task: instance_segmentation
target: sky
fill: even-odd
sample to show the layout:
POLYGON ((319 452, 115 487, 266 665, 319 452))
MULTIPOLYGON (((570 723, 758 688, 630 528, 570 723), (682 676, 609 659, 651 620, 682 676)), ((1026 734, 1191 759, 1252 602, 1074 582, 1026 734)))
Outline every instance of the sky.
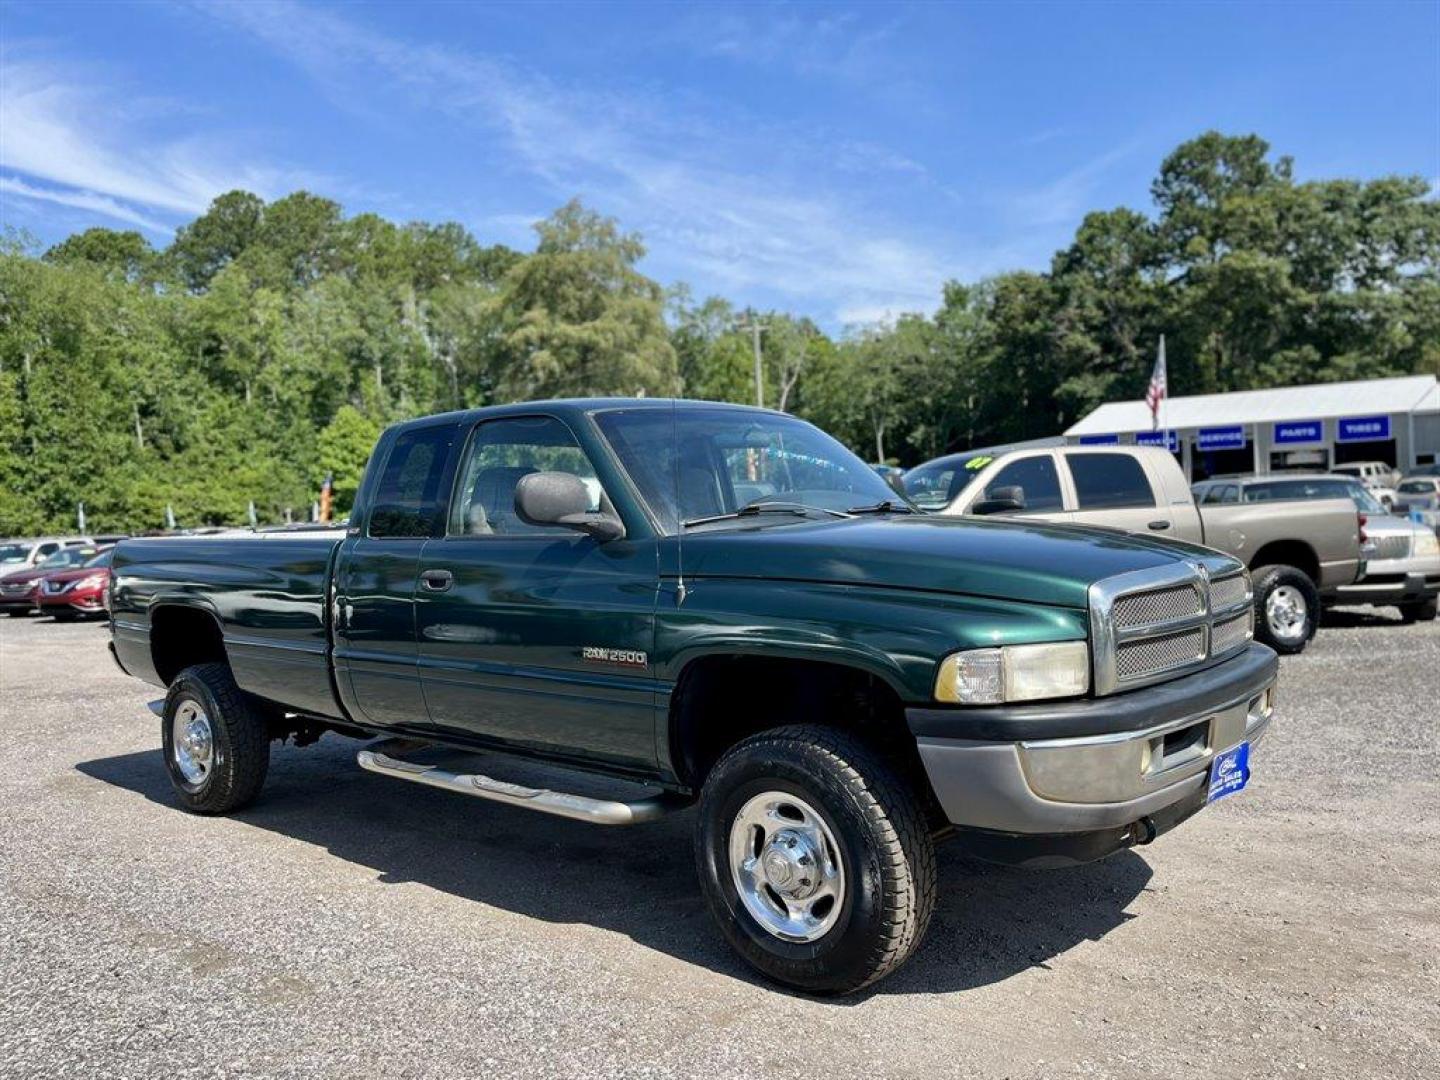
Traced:
POLYGON ((302 188, 396 220, 460 221, 482 242, 532 248, 532 224, 574 196, 645 237, 647 274, 744 305, 791 310, 834 328, 937 307, 942 284, 1015 269, 1045 269, 1088 211, 1124 205, 1150 210, 1149 185, 1169 150, 1207 129, 1259 134, 1294 161, 1298 179, 1418 174, 1440 187, 1440 0, 1407 3, 1003 4, 546 4, 217 2, 79 3, 0 0, 0 225, 27 231, 45 246, 86 227, 136 228, 161 247, 217 194, 239 186, 271 199, 302 188))

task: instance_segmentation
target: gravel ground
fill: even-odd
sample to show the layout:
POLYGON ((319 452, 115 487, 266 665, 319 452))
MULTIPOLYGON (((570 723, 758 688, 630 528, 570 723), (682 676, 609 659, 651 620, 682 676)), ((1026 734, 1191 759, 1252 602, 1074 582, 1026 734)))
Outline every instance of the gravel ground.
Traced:
POLYGON ((1440 624, 1399 626, 1388 611, 1338 613, 1304 656, 1283 661, 1278 723, 1257 756, 1252 786, 1148 847, 1075 870, 1026 873, 980 867, 944 848, 940 906, 918 957, 874 991, 833 1003, 784 994, 756 981, 730 954, 705 914, 691 865, 689 813, 635 830, 606 830, 403 785, 358 770, 349 739, 277 750, 263 799, 233 819, 197 819, 174 808, 158 755, 158 728, 143 704, 157 694, 110 664, 103 626, 0 619, 0 1075, 96 1077, 361 1076, 770 1077, 1435 1077, 1440 1068, 1440 624))

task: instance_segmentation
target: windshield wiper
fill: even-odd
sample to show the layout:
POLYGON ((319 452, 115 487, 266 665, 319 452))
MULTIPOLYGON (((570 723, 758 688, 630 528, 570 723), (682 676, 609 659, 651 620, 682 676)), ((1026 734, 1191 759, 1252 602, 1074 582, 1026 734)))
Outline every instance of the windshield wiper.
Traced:
POLYGON ((912 514, 918 512, 911 506, 902 502, 886 499, 874 504, 849 508, 848 513, 853 515, 860 514, 885 514, 889 513, 912 514))
POLYGON ((749 504, 733 512, 686 520, 682 522, 682 526, 687 528, 721 521, 732 520, 756 516, 766 513, 780 513, 803 517, 818 513, 839 518, 846 518, 851 516, 848 512, 798 503, 776 502, 762 502, 749 504))

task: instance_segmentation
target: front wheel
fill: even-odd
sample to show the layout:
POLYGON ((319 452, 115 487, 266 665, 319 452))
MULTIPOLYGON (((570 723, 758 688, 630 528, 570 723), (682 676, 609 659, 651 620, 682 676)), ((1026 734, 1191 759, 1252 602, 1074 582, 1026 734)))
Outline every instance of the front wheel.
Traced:
POLYGON ((924 813, 913 791, 865 744, 846 732, 821 727, 793 726, 763 732, 736 745, 717 764, 704 784, 697 816, 696 850, 698 871, 709 908, 729 942, 752 967, 777 982, 816 994, 848 994, 891 973, 906 961, 920 942, 934 906, 936 887, 935 853, 924 813))
POLYGON ((1320 605, 1318 590, 1309 576, 1295 567, 1278 565, 1259 570, 1254 578, 1255 638, 1282 654, 1298 654, 1303 650, 1317 628, 1320 605))
POLYGON ((252 801, 262 787, 269 765, 269 740, 265 716, 236 684, 228 666, 216 662, 185 668, 169 687, 161 722, 162 745, 166 767, 176 794, 183 806, 196 813, 210 815, 229 813, 252 801))

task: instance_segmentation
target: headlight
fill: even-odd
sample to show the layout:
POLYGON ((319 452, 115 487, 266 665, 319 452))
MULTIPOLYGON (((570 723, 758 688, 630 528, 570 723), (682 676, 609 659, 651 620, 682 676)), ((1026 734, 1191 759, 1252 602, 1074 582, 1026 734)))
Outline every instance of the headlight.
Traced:
POLYGON ((69 590, 80 591, 97 588, 103 588, 107 580, 106 575, 100 574, 88 576, 73 583, 69 586, 69 590))
POLYGON ((1434 532, 1427 530, 1416 534, 1412 548, 1412 554, 1416 557, 1433 557, 1440 556, 1440 540, 1434 532))
POLYGON ((1088 645, 1083 640, 1048 644, 1016 645, 968 650, 952 654, 942 660, 934 691, 937 700, 965 704, 987 704, 1078 696, 1088 692, 1090 663, 1088 645))

